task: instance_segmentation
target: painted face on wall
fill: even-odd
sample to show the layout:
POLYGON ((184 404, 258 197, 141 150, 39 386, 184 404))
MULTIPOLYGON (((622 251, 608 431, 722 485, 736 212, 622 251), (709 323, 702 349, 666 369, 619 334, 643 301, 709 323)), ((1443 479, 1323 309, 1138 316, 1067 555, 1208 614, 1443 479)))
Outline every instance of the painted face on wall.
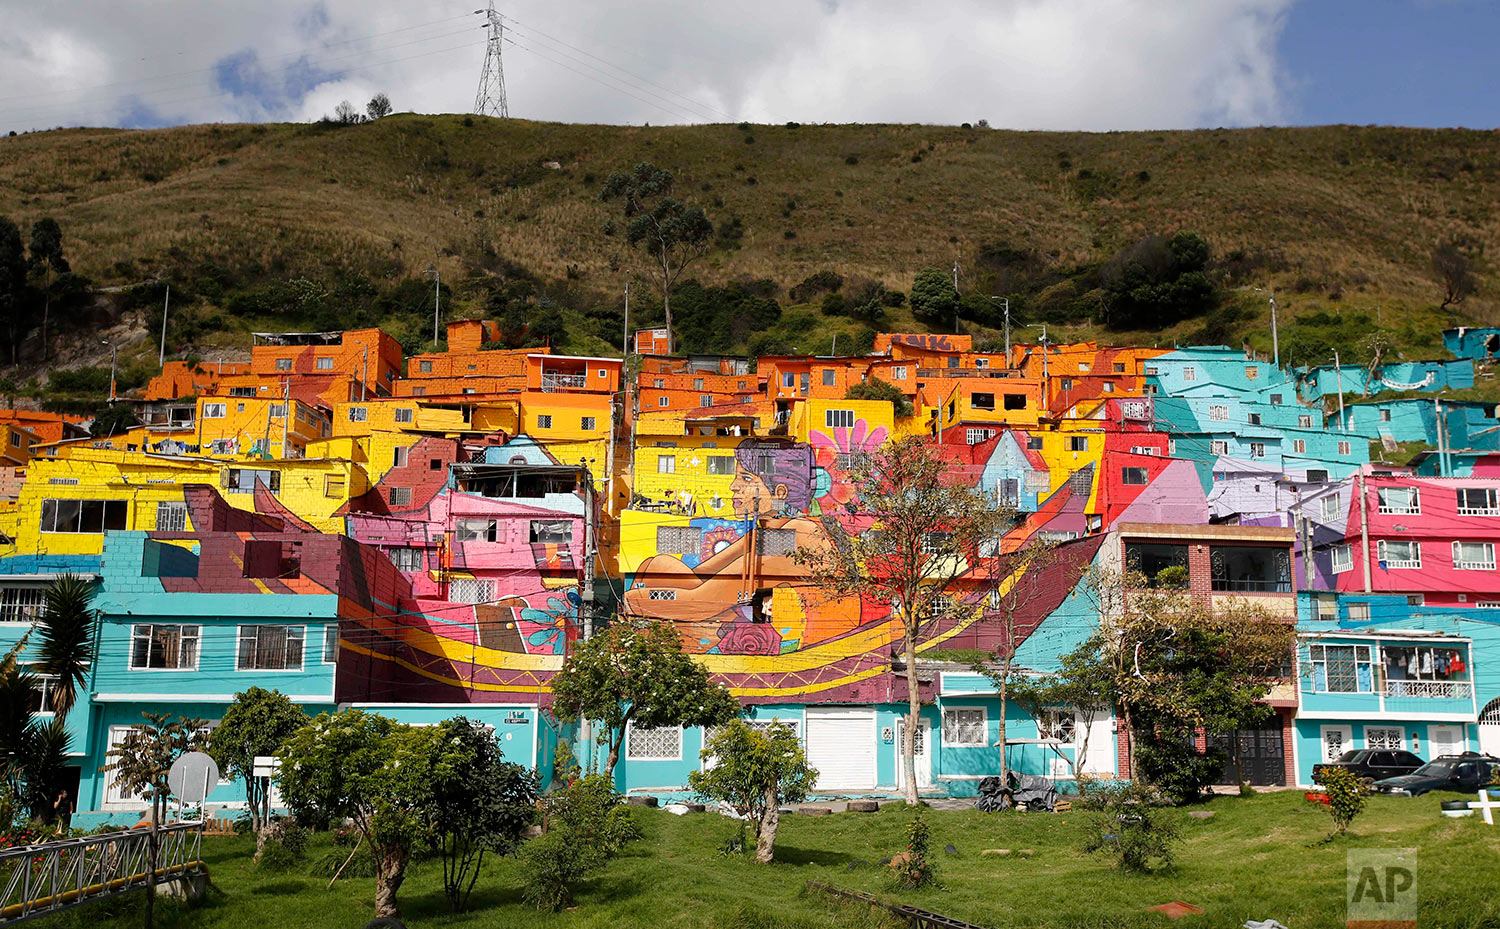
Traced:
POLYGON ((731 501, 733 510, 737 518, 746 519, 756 516, 775 514, 781 511, 788 494, 787 484, 777 483, 770 487, 763 477, 741 467, 737 467, 731 490, 731 501))

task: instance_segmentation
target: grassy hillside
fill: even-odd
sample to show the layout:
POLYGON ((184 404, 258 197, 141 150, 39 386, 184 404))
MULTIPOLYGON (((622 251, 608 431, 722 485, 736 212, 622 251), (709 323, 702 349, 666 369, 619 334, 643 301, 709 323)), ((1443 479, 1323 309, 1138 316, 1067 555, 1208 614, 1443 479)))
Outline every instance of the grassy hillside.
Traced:
MULTIPOLYGON (((206 309, 221 303, 224 289, 302 276, 327 281, 350 271, 385 283, 416 275, 436 261, 464 313, 479 311, 480 279, 522 269, 559 287, 570 328, 585 329, 579 345, 601 350, 606 325, 583 325, 590 304, 617 302, 629 269, 645 265, 620 236, 603 233, 615 211, 597 196, 607 174, 647 160, 674 171, 681 195, 729 230, 691 273, 707 283, 768 278, 784 289, 825 268, 906 291, 921 267, 960 265, 961 288, 1008 289, 1019 275, 1029 280, 1017 316, 1047 305, 1084 306, 1091 297, 1069 274, 1102 263, 1147 235, 1191 229, 1208 238, 1230 301, 1248 311, 1226 333, 1269 351, 1264 297, 1251 287, 1275 287, 1284 329, 1300 314, 1367 312, 1407 356, 1441 353, 1434 333, 1449 322, 1484 323, 1500 320, 1500 285, 1491 257, 1500 245, 1500 133, 1352 127, 1089 134, 997 131, 925 126, 780 126, 616 127, 504 121, 479 117, 398 115, 367 125, 222 125, 146 131, 62 130, 0 139, 0 212, 25 226, 42 215, 59 219, 73 266, 100 285, 126 285, 155 277, 176 281, 206 309), (1431 266, 1432 249, 1454 241, 1474 257, 1478 290, 1455 315, 1435 310, 1442 293, 1431 266)), ((849 320, 790 313, 782 335, 803 350, 826 350, 831 333, 857 329, 849 320)), ((1054 311, 1052 334, 1159 342, 1195 331, 1187 324, 1168 332, 1105 332, 1084 318, 1064 327, 1054 311)), ((215 329, 237 326, 211 316, 193 344, 213 347, 215 329)), ((905 309, 891 311, 890 326, 913 325, 905 309)), ((241 320, 237 329, 278 320, 241 320)))

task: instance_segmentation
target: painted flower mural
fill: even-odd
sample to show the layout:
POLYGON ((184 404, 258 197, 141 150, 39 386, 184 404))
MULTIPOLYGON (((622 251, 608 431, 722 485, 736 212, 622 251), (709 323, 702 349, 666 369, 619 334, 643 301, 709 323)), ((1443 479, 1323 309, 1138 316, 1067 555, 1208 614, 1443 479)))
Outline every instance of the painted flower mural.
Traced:
POLYGON ((811 433, 810 442, 814 457, 814 497, 824 512, 842 510, 857 497, 857 490, 848 477, 849 456, 876 450, 888 440, 888 429, 882 425, 872 429, 864 419, 859 419, 850 427, 836 427, 811 433))

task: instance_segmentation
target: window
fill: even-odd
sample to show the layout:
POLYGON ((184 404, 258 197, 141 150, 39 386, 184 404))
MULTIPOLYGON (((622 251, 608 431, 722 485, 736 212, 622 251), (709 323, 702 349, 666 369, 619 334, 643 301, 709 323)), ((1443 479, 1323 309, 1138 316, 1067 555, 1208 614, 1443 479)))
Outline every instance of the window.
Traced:
POLYGON ((1089 363, 1080 362, 1078 365, 1079 373, 1090 373, 1091 367, 1089 363))
POLYGON ((704 394, 700 396, 700 408, 708 408, 713 406, 713 399, 712 395, 704 394))
POLYGON ((407 407, 394 409, 393 419, 396 424, 411 424, 414 420, 414 409, 407 407))
POLYGON ((1269 397, 1269 401, 1271 405, 1282 405, 1284 401, 1282 394, 1271 394, 1269 397))
POLYGON ((1073 389, 1073 381, 1069 378, 1062 378, 1060 384, 1061 391, 1069 391, 1073 389))
POLYGON ((971 396, 971 404, 974 409, 981 410, 991 411, 995 409, 995 398, 993 393, 973 393, 971 396))
POLYGON ((638 728, 632 724, 627 734, 625 755, 628 760, 681 760, 681 751, 682 731, 680 727, 638 728))
POLYGON ((1420 514, 1420 503, 1418 489, 1414 487, 1382 487, 1377 489, 1378 511, 1382 514, 1407 515, 1415 515, 1420 514))
POLYGON ((448 598, 450 602, 473 604, 483 604, 491 602, 495 599, 495 583, 493 579, 473 578, 454 578, 449 585, 449 594, 448 598))
POLYGON ((1312 428, 1312 416, 1309 415, 1302 414, 1298 416, 1298 428, 1312 428))
POLYGON ((1347 455, 1351 454, 1351 443, 1347 441, 1339 441, 1337 444, 1337 454, 1342 455, 1347 455))
POLYGON ((224 418, 227 414, 227 404, 223 403, 204 403, 203 408, 202 418, 211 419, 224 418))
POLYGON ((347 492, 347 476, 342 474, 334 474, 324 476, 324 493, 326 498, 338 499, 344 497, 347 492))
POLYGON ((43 499, 42 504, 40 529, 44 532, 100 534, 107 530, 122 530, 127 528, 127 501, 117 500, 43 499))
POLYGON ((143 669, 197 670, 200 627, 196 625, 137 624, 133 626, 130 669, 143 669))
POLYGON ((292 370, 293 361, 289 358, 277 358, 275 364, 275 369, 278 371, 288 371, 292 370))
POLYGON ((366 422, 368 415, 368 408, 360 406, 358 407, 349 407, 347 413, 348 421, 353 422, 366 422))
POLYGON ((388 491, 388 501, 391 506, 410 506, 412 499, 412 487, 391 487, 388 491))
POLYGON ((870 457, 868 452, 861 451, 843 452, 836 454, 834 466, 838 470, 846 472, 868 468, 870 457))
POLYGON ((1399 751, 1404 749, 1403 729, 1399 727, 1381 727, 1365 726, 1365 740, 1367 749, 1384 750, 1394 750, 1399 751))
POLYGON ((1305 440, 1299 439, 1294 439, 1292 443, 1292 449, 1295 454, 1304 454, 1306 451, 1306 444, 1305 440))
POLYGON ((1104 382, 1101 389, 1103 393, 1109 394, 1114 392, 1115 386, 1113 382, 1104 382))
POLYGON ((403 446, 398 446, 393 449, 393 462, 392 466, 398 468, 407 466, 409 461, 409 447, 403 446))
POLYGON ((529 542, 535 544, 571 545, 573 525, 569 520, 531 520, 529 524, 529 542))
POLYGON ((172 503, 160 503, 157 505, 155 531, 178 532, 186 531, 187 521, 187 509, 185 503, 170 502, 172 503))
POLYGON ((1075 715, 1072 710, 1061 708, 1047 708, 1042 710, 1041 714, 1037 721, 1039 739, 1070 744, 1074 741, 1076 722, 1075 715))
MULTIPOLYGON (((1186 382, 1195 382, 1197 378, 1197 373, 1194 367, 1189 366, 1183 368, 1182 375, 1182 379, 1186 382)), ((1153 371, 1147 373, 1155 373, 1153 371)))
POLYGON ((1487 570, 1492 571, 1496 568, 1495 549, 1494 544, 1490 542, 1475 542, 1453 541, 1452 547, 1454 567, 1463 570, 1487 570))
POLYGON ((302 670, 305 626, 258 624, 239 627, 236 670, 302 670))
POLYGON ((393 564, 398 570, 406 572, 417 572, 423 570, 425 558, 425 550, 417 548, 392 548, 388 553, 393 564))
POLYGON ((1148 587, 1156 587, 1158 574, 1167 569, 1175 567, 1186 569, 1188 565, 1188 549, 1187 545, 1159 543, 1127 543, 1125 551, 1127 571, 1144 576, 1148 587))
POLYGON ((1414 541, 1379 540, 1377 544, 1378 558, 1387 569, 1421 569, 1421 557, 1420 542, 1414 541))
POLYGON ((661 378, 657 378, 653 380, 653 387, 657 389, 663 389, 665 386, 665 380, 661 378))
POLYGON ((1246 378, 1252 380, 1258 378, 1259 370, 1257 366, 1246 366, 1245 373, 1246 378))
POLYGON ((735 471, 735 457, 728 455, 716 455, 707 457, 707 473, 711 475, 733 475, 735 471))
POLYGON ((333 357, 318 357, 315 362, 315 368, 318 370, 333 370, 333 357))
POLYGON ((1340 502, 1340 497, 1336 494, 1323 497, 1320 501, 1320 513, 1321 521, 1326 522, 1331 522, 1339 518, 1342 514, 1340 502))
POLYGON ((1041 450, 1043 447, 1043 438, 1038 435, 1032 435, 1027 437, 1026 449, 1031 450, 1041 450))
POLYGON ((456 535, 457 541, 463 542, 470 541, 479 541, 494 542, 497 538, 497 519, 470 518, 457 520, 456 535))
POLYGON ((1251 413, 1247 415, 1247 421, 1249 425, 1261 425, 1262 421, 1261 414, 1257 413, 1251 413))
POLYGON ((1352 569, 1353 565, 1352 554, 1352 546, 1348 544, 1339 544, 1332 547, 1331 552, 1331 571, 1336 574, 1346 572, 1352 569))
POLYGON ((1145 376, 1158 376, 1159 372, 1158 366, 1146 365, 1144 370, 1145 376))
POLYGON ((1003 408, 1006 410, 1023 410, 1027 408, 1027 398, 1025 394, 1020 394, 1008 393, 1003 396, 1003 408))
POLYGON ((322 662, 326 664, 335 664, 337 660, 339 641, 339 627, 337 623, 331 623, 324 626, 324 637, 322 655, 322 662))
POLYGON ((794 388, 796 382, 794 373, 783 373, 782 378, 782 386, 786 388, 794 388))
POLYGON ((417 397, 425 396, 427 389, 425 386, 416 386, 412 388, 412 396, 417 397))
POLYGON ((657 473, 667 474, 675 473, 676 455, 658 455, 657 464, 657 473))
POLYGON ((1228 442, 1225 440, 1210 440, 1210 448, 1211 454, 1223 456, 1228 454, 1228 442))
POLYGON ((1112 369, 1114 373, 1123 373, 1126 371, 1126 367, 1125 363, 1119 362, 1114 362, 1112 365, 1112 369))
POLYGON ((1347 605, 1347 614, 1349 622, 1354 623, 1368 623, 1371 619, 1371 606, 1369 602, 1352 602, 1347 605))
POLYGON ((46 587, 6 587, 0 589, 0 622, 32 622, 39 619, 46 606, 46 587))
POLYGON ((1391 422, 1391 411, 1385 408, 1379 409, 1379 422, 1391 422))
POLYGON ((667 407, 669 404, 669 398, 665 396, 658 397, 658 407, 667 407))
POLYGON ((1229 417, 1227 405, 1217 404, 1213 404, 1208 406, 1208 417, 1210 421, 1227 421, 1229 417))
POLYGON ((1074 452, 1087 451, 1089 446, 1089 441, 1087 437, 1081 436, 1073 436, 1069 438, 1069 449, 1074 452))
POLYGON ((1495 516, 1500 515, 1500 501, 1497 501, 1497 488, 1461 488, 1456 491, 1458 514, 1469 516, 1495 516))
POLYGON ((693 382, 693 390, 700 390, 704 389, 704 383, 705 383, 703 378, 695 378, 693 382))
POLYGON ((987 440, 993 436, 993 431, 989 429, 969 427, 965 429, 966 435, 966 444, 971 445, 979 444, 987 440))
POLYGON ((536 424, 538 429, 548 429, 552 428, 553 422, 553 418, 551 414, 541 414, 536 417, 536 424))
POLYGON ((904 380, 907 376, 907 370, 906 366, 893 366, 890 370, 890 375, 893 380, 904 380))
POLYGON ((1328 482, 1328 471, 1325 469, 1307 469, 1305 473, 1305 483, 1316 484, 1323 484, 1328 482))
POLYGON ((221 479, 222 486, 228 493, 253 493, 257 484, 264 486, 273 493, 280 493, 280 472, 264 469, 226 469, 221 479))
POLYGON ((853 428, 855 420, 854 411, 849 409, 827 409, 825 413, 825 428, 853 428))
POLYGON ((983 747, 987 745, 987 721, 985 708, 944 708, 942 716, 942 740, 944 746, 965 747, 983 747))
POLYGON ((419 362, 419 373, 431 373, 433 370, 433 363, 429 360, 424 360, 419 362))
POLYGON ((949 541, 951 537, 950 533, 938 531, 932 531, 922 533, 920 548, 921 554, 931 556, 950 553, 949 541))
POLYGON ((1265 445, 1263 442, 1249 442, 1249 452, 1252 459, 1264 458, 1266 456, 1265 445))
POLYGON ((1211 588, 1215 591, 1242 591, 1291 593, 1290 553, 1288 549, 1256 546, 1214 545, 1210 547, 1211 588))
POLYGON ((762 556, 779 557, 791 557, 797 546, 796 529, 762 529, 757 531, 756 536, 757 553, 762 556))
POLYGON ((832 369, 824 369, 822 372, 822 382, 824 386, 834 386, 836 383, 836 371, 832 369))
POLYGON ((1371 693, 1374 689, 1370 645, 1332 645, 1314 644, 1308 649, 1313 671, 1313 692, 1342 693, 1371 693))
POLYGON ((677 592, 675 589, 653 589, 649 591, 649 600, 656 601, 675 601, 677 592))
POLYGON ((657 526, 657 553, 682 555, 699 554, 702 543, 702 529, 688 526, 657 526))

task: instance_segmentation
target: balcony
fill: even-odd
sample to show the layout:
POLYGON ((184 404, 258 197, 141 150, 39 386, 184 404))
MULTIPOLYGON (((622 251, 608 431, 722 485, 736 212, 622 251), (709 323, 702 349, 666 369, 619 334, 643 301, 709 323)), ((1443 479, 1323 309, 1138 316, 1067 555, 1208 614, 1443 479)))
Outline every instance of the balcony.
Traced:
POLYGON ((582 374, 543 373, 541 381, 541 391, 546 392, 551 392, 571 390, 579 390, 585 388, 587 384, 587 376, 582 374))
POLYGON ((1465 681, 1404 680, 1387 680, 1386 685, 1386 696, 1392 698, 1410 698, 1460 700, 1470 700, 1473 696, 1473 683, 1465 681))

